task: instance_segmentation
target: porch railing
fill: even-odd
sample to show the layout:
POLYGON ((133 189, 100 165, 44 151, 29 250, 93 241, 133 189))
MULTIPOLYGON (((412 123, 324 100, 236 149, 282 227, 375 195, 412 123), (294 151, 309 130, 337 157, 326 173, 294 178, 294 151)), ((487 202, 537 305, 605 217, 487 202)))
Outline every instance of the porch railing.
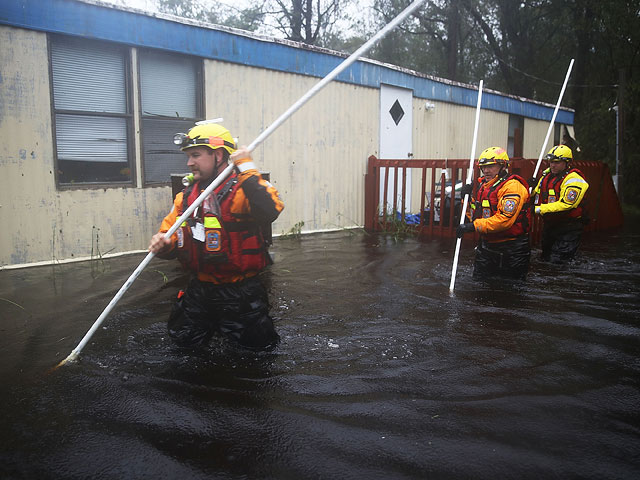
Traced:
MULTIPOLYGON (((393 231, 401 228, 414 230, 419 237, 455 237, 455 229, 459 222, 462 201, 459 188, 466 181, 469 159, 380 159, 370 155, 365 178, 365 230, 370 231, 393 231), (411 176, 411 188, 409 192, 407 177, 411 176)), ((590 161, 575 161, 572 166, 583 172, 590 186, 583 201, 588 213, 589 221, 586 227, 587 231, 603 230, 621 226, 623 222, 622 211, 608 166, 602 162, 590 161)), ((532 176, 537 159, 511 159, 511 171, 527 180, 532 176)), ((534 243, 539 242, 542 219, 534 217, 532 221, 532 236, 534 243)), ((474 179, 478 178, 478 169, 474 167, 474 179)), ((548 166, 543 162, 540 173, 548 166)))

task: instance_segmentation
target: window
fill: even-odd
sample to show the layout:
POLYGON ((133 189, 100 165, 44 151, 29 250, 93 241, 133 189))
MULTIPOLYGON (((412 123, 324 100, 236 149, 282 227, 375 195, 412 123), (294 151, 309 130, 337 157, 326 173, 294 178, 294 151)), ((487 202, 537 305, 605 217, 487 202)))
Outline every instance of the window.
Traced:
MULTIPOLYGON (((562 124, 556 123, 554 126, 554 134, 553 145, 566 144, 562 134, 562 129, 563 125, 562 124)), ((565 129, 565 135, 567 135, 566 128, 565 129)))
POLYGON ((507 154, 509 158, 516 157, 522 157, 522 140, 524 136, 524 118, 517 115, 509 115, 509 136, 507 142, 507 154))
POLYGON ((130 138, 131 126, 130 104, 127 85, 129 58, 127 50, 113 45, 66 37, 52 37, 50 44, 54 127, 55 137, 57 182, 61 186, 131 182, 130 138))
POLYGON ((201 116, 202 91, 201 70, 201 61, 188 57, 149 51, 141 51, 139 55, 140 85, 142 119, 141 123, 144 173, 144 183, 168 183, 172 173, 184 173, 187 169, 185 156, 173 142, 175 133, 188 131, 201 116))
POLYGON ((510 158, 515 157, 523 157, 523 145, 524 123, 524 118, 520 116, 511 115, 509 116, 508 135, 508 140, 507 153, 510 158))

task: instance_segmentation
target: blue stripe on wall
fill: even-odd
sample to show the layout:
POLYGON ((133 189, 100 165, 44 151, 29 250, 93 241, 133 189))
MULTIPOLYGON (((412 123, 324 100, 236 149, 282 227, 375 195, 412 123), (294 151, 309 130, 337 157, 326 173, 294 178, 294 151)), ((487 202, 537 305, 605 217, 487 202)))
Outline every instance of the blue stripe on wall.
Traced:
MULTIPOLYGON (((98 5, 69 0, 0 0, 0 23, 28 29, 72 35, 123 43, 138 47, 155 48, 255 67, 318 77, 323 77, 336 67, 344 58, 339 56, 280 43, 174 21, 98 5)), ((452 85, 369 62, 357 62, 336 78, 340 81, 379 89, 381 83, 412 89, 415 97, 475 107, 477 100, 477 90, 457 85, 452 85)), ((551 121, 554 108, 497 94, 484 92, 482 104, 483 108, 541 120, 551 121)), ((560 109, 555 122, 566 124, 574 124, 574 112, 560 109)))

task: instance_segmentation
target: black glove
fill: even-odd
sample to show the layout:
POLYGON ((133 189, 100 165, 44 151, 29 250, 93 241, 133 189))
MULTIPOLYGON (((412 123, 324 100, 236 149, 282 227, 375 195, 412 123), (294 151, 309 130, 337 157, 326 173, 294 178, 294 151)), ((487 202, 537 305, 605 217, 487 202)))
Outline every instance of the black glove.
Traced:
POLYGON ((532 188, 535 188, 533 187, 537 186, 538 181, 535 177, 531 177, 528 181, 529 186, 532 188))
POLYGON ((460 225, 459 225, 456 230, 456 234, 457 238, 461 238, 465 233, 468 233, 475 232, 475 228, 473 223, 465 223, 460 225))
POLYGON ((460 191, 461 193, 461 197, 463 197, 467 195, 471 195, 473 189, 473 185, 471 184, 465 184, 461 187, 460 191))

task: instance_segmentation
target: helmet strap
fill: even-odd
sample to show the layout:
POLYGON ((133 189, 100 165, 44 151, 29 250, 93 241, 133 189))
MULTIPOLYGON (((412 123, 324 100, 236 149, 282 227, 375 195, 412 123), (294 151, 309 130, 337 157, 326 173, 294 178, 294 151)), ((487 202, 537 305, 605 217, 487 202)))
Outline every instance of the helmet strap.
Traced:
POLYGON ((224 168, 220 168, 227 164, 229 156, 229 154, 226 150, 222 148, 218 148, 213 150, 215 158, 215 166, 213 176, 215 179, 224 168), (218 152, 221 152, 221 157, 220 161, 218 161, 218 152))

